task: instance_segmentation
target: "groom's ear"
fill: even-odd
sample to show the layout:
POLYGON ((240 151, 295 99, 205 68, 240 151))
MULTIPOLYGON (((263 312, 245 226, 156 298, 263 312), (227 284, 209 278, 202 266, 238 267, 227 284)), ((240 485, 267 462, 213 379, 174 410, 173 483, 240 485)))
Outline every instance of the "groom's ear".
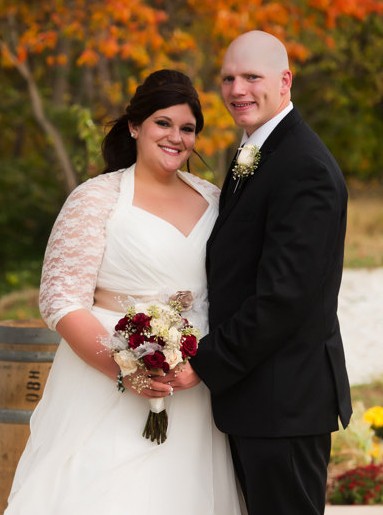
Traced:
POLYGON ((285 94, 289 92, 292 86, 292 74, 290 70, 287 69, 282 72, 281 81, 281 94, 285 95, 285 94))

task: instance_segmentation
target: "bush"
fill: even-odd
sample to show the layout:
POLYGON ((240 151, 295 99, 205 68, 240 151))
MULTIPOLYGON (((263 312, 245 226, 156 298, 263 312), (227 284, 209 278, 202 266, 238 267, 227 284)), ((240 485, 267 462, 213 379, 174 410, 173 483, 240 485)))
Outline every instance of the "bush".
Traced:
POLYGON ((330 504, 341 505, 371 505, 383 503, 383 464, 372 464, 365 466, 361 466, 350 470, 334 478, 329 498, 330 504))

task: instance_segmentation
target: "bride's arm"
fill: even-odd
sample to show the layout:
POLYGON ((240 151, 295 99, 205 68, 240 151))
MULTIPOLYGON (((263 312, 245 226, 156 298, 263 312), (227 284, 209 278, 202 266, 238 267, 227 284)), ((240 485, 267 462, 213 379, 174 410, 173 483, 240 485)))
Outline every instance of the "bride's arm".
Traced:
POLYGON ((47 246, 44 259, 40 289, 40 310, 43 318, 51 329, 55 329, 59 320, 69 313, 81 309, 90 310, 93 304, 93 299, 98 273, 104 252, 106 235, 106 223, 116 203, 119 190, 119 176, 112 174, 107 174, 87 181, 75 189, 69 196, 61 210, 53 227, 47 246))
POLYGON ((85 309, 81 309, 70 312, 66 315, 57 323, 56 330, 67 342, 80 358, 112 379, 116 379, 118 371, 118 366, 111 357, 109 351, 100 343, 100 337, 104 336, 108 336, 108 332, 95 316, 89 311, 85 309))
POLYGON ((116 377, 118 368, 99 341, 100 337, 107 335, 107 331, 90 310, 93 303, 93 298, 98 272, 102 259, 105 246, 106 230, 106 223, 117 201, 119 189, 119 175, 111 174, 92 179, 79 186, 70 194, 58 216, 51 233, 45 254, 40 289, 40 312, 49 327, 56 330, 82 359, 110 377, 116 377))
MULTIPOLYGON (((44 260, 40 290, 40 309, 42 317, 50 328, 55 329, 67 342, 80 358, 109 377, 115 379, 119 368, 100 341, 101 336, 107 336, 108 332, 91 311, 98 272, 104 252, 106 233, 106 223, 117 201, 120 176, 116 174, 107 174, 88 181, 74 190, 65 203, 54 225, 48 243, 44 260)), ((169 393, 170 386, 160 385, 151 395, 157 391, 169 393)))

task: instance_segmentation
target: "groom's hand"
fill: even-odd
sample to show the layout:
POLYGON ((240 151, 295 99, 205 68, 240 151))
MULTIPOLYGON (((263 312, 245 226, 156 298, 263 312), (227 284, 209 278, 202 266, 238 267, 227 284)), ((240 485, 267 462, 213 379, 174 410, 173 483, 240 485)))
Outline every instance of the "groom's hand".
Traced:
POLYGON ((191 388, 195 386, 201 381, 199 377, 192 368, 190 364, 187 361, 186 364, 182 364, 180 368, 178 366, 165 375, 166 376, 156 378, 156 380, 168 384, 172 387, 175 392, 177 391, 191 388))

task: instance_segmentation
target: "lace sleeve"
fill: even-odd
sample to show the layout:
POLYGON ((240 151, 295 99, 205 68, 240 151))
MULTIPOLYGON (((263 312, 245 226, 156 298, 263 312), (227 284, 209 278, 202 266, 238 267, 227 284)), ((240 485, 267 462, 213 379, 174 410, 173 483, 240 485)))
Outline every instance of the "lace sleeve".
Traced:
POLYGON ((51 329, 55 329, 58 322, 62 317, 72 311, 83 308, 88 309, 92 306, 98 271, 103 256, 106 235, 105 231, 106 223, 116 205, 122 172, 114 172, 90 179, 75 189, 69 196, 62 208, 53 227, 47 246, 44 259, 40 289, 40 311, 43 318, 51 329))

